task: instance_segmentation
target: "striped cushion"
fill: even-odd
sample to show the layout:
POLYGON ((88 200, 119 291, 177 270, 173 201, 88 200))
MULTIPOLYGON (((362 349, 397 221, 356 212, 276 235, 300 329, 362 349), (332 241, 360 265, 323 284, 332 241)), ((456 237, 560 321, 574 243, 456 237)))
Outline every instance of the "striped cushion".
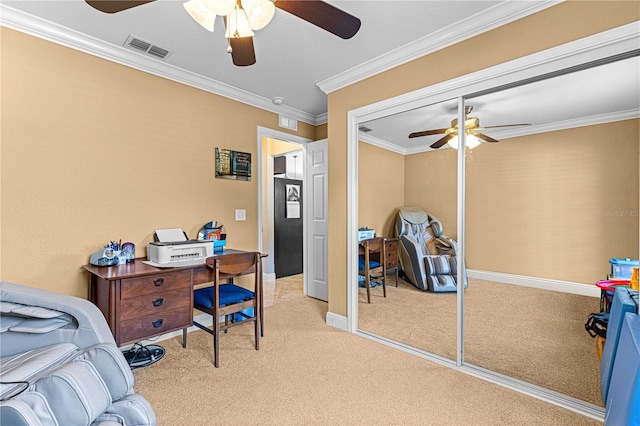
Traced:
POLYGON ((456 284, 454 277, 450 275, 438 275, 436 276, 428 276, 427 281, 430 289, 435 289, 438 287, 451 286, 455 286, 456 284))
POLYGON ((439 275, 446 275, 452 273, 450 265, 449 256, 445 255, 430 255, 424 257, 426 272, 426 276, 439 275))

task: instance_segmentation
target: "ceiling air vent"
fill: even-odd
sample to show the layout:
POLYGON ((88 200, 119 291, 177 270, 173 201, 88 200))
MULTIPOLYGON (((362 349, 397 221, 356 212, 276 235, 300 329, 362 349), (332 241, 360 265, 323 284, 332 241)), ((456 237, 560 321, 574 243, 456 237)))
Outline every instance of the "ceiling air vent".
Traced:
POLYGON ((359 127, 359 131, 366 132, 364 133, 368 132, 370 132, 373 130, 363 125, 360 125, 359 127))
POLYGON ((145 41, 138 38, 130 34, 129 36, 123 45, 128 48, 142 52, 160 59, 166 59, 173 51, 157 46, 145 41))

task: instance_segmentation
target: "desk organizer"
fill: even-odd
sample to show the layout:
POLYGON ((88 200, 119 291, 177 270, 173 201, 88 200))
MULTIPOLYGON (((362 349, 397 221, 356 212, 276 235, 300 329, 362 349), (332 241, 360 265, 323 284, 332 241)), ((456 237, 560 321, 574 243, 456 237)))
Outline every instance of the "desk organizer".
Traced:
POLYGON ((226 245, 226 240, 213 240, 214 250, 214 252, 221 251, 223 250, 226 245))

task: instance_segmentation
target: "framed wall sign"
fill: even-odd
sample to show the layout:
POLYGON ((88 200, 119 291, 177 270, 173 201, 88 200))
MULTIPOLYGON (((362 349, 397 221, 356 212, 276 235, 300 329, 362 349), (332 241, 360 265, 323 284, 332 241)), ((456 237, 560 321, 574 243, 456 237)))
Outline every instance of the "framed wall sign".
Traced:
POLYGON ((251 180, 251 154, 227 149, 215 148, 215 177, 218 178, 249 181, 251 180))

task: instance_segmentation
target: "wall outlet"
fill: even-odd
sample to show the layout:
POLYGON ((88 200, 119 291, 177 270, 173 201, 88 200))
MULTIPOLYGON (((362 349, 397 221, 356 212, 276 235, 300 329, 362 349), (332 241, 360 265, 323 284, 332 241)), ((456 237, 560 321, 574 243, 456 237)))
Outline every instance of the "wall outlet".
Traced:
POLYGON ((235 220, 238 221, 246 221, 246 210, 244 209, 236 209, 235 212, 235 220))

